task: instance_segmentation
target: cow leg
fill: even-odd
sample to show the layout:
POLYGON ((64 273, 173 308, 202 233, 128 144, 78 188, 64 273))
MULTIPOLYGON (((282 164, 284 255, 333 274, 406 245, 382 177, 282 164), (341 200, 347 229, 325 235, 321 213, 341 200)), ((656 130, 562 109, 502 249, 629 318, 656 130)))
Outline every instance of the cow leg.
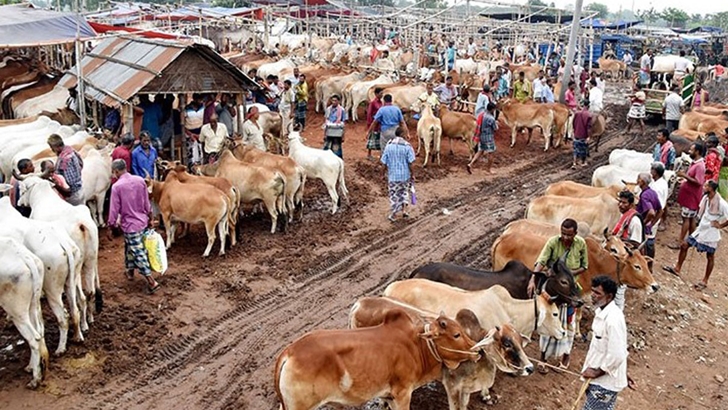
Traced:
POLYGON ((545 140, 545 147, 544 151, 548 151, 549 147, 550 147, 551 137, 551 129, 550 127, 544 128, 542 126, 541 131, 545 140))
POLYGON ((170 249, 173 241, 172 241, 174 234, 175 229, 177 224, 173 224, 169 219, 165 218, 163 218, 165 224, 166 238, 166 249, 170 249))
MULTIPOLYGON (((85 293, 82 288, 80 274, 75 285, 77 289, 76 293, 77 297, 80 315, 80 328, 82 332, 88 332, 89 328, 88 321, 88 317, 87 313, 88 307, 87 299, 85 293)), ((82 341, 84 336, 80 332, 80 340, 82 341)), ((76 337, 74 337, 74 341, 76 341, 76 337)))
MULTIPOLYGON (((216 238, 215 231, 216 226, 215 224, 205 223, 206 232, 207 232, 208 243, 202 256, 204 257, 208 257, 211 251, 213 245, 216 238)), ((222 251, 224 252, 224 248, 222 251)))
POLYGON ((273 197, 273 198, 269 197, 264 200, 265 209, 267 209, 272 221, 271 226, 271 233, 274 234, 276 230, 277 223, 278 217, 277 207, 276 206, 277 198, 273 197))
POLYGON ((449 139, 449 155, 454 156, 453 145, 453 139, 451 136, 449 139))
POLYGON ((51 309, 58 323, 59 331, 59 339, 58 346, 54 354, 58 356, 66 352, 68 330, 69 326, 68 323, 68 314, 65 309, 61 298, 62 292, 62 286, 58 289, 48 289, 45 292, 46 298, 51 309))
MULTIPOLYGON (((78 292, 77 291, 75 278, 77 273, 72 271, 68 273, 67 279, 65 284, 67 301, 69 305, 69 311, 71 319, 71 323, 74 328, 74 335, 72 339, 75 342, 80 343, 84 341, 82 333, 78 298, 84 293, 80 288, 78 292)), ((75 269, 75 266, 70 268, 75 269)))
POLYGON ((105 203, 107 192, 105 189, 103 192, 95 196, 96 200, 96 204, 97 220, 99 227, 105 227, 106 225, 103 215, 104 211, 104 207, 103 204, 105 203))
POLYGON ((41 351, 41 341, 44 346, 43 336, 32 325, 28 314, 26 313, 20 317, 10 314, 16 327, 21 335, 28 344, 31 352, 30 358, 30 362, 26 370, 32 373, 32 379, 27 386, 32 389, 38 388, 43 377, 43 370, 41 366, 41 359, 43 355, 41 351))
POLYGON ((226 238, 228 230, 227 211, 218 223, 217 226, 218 231, 218 235, 220 238, 220 249, 219 254, 220 256, 225 255, 226 238))
POLYGON ((428 142, 425 146, 425 152, 424 157, 423 168, 426 167, 429 159, 430 153, 430 145, 428 142))
POLYGON ((511 127, 512 131, 512 136, 511 141, 510 148, 513 148, 514 147, 516 142, 517 128, 515 127, 511 127))
POLYGON ((398 392, 392 392, 393 396, 394 396, 392 404, 392 410, 410 410, 410 406, 412 390, 403 390, 398 392))
POLYGON ((333 203, 332 210, 331 214, 335 214, 338 208, 339 198, 339 196, 336 189, 336 180, 335 180, 331 183, 326 185, 327 190, 330 196, 333 203))
POLYGON ((441 138, 442 134, 440 132, 439 136, 436 129, 433 143, 434 145, 434 149, 437 156, 437 165, 440 166, 441 164, 440 160, 441 144, 441 138))

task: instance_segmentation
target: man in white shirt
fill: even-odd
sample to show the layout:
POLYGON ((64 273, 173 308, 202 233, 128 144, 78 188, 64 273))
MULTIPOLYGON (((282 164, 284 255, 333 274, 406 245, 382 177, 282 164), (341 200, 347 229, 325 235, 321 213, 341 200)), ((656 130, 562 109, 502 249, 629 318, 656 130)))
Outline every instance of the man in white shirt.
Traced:
POLYGON ((656 162, 652 164, 650 172, 653 180, 649 186, 656 192, 662 208, 656 217, 656 221, 653 225, 652 234, 651 236, 654 238, 661 219, 665 212, 665 207, 669 192, 668 181, 664 178, 665 166, 660 162, 656 162))
POLYGON ((593 118, 601 112, 603 108, 603 91, 597 86, 597 82, 595 78, 592 78, 589 83, 591 87, 589 91, 589 111, 593 114, 593 118))
POLYGON ((682 97, 677 92, 677 87, 672 86, 670 92, 663 102, 663 115, 665 119, 667 130, 671 133, 678 128, 681 115, 681 109, 685 106, 682 97))
POLYGON ((603 78, 603 72, 601 72, 596 76, 597 86, 602 92, 603 94, 605 91, 606 83, 603 78))
POLYGON ((218 122, 218 116, 214 112, 210 117, 210 122, 202 126, 200 133, 199 140, 203 145, 204 159, 205 163, 213 163, 217 161, 224 144, 225 139, 228 135, 228 131, 225 125, 218 122))
POLYGON ((598 276, 592 279, 592 303, 596 310, 592 325, 593 334, 582 372, 582 377, 589 380, 589 384, 586 394, 586 401, 582 410, 613 410, 616 403, 618 393, 626 387, 632 387, 632 382, 627 375, 627 362, 628 352, 626 323, 622 310, 613 302, 617 289, 617 283, 607 276, 598 276))
POLYGON ((477 49, 476 43, 475 45, 474 40, 471 36, 468 41, 469 41, 469 43, 467 47, 467 56, 473 59, 476 53, 477 49))
POLYGON ((648 87, 650 83, 651 70, 652 64, 652 54, 653 54, 652 50, 648 50, 640 59, 640 84, 644 87, 648 87))
POLYGON ((626 69, 625 68, 625 73, 622 73, 626 76, 623 78, 631 78, 631 69, 630 67, 633 61, 633 58, 631 52, 625 50, 622 60, 625 65, 626 69))
MULTIPOLYGON (((639 247, 643 240, 643 228, 642 223, 635 209, 635 197, 633 193, 629 191, 621 191, 618 195, 618 206, 619 210, 622 215, 618 221, 612 233, 620 238, 624 243, 633 248, 639 247)), ((628 286, 620 284, 615 295, 615 302, 620 309, 624 310, 625 300, 625 293, 628 286)))
POLYGON ((284 81, 283 88, 281 95, 281 101, 279 107, 279 111, 281 115, 282 119, 282 129, 283 135, 288 135, 288 128, 293 118, 295 101, 295 94, 293 90, 291 81, 287 79, 284 81))
POLYGON ((543 99, 543 93, 542 95, 544 80, 544 71, 540 70, 537 77, 533 81, 533 91, 534 101, 538 103, 544 102, 543 99))
POLYGON ((685 51, 681 50, 679 53, 680 57, 675 61, 674 66, 674 74, 673 81, 680 82, 685 75, 689 73, 689 66, 691 62, 685 57, 685 51))

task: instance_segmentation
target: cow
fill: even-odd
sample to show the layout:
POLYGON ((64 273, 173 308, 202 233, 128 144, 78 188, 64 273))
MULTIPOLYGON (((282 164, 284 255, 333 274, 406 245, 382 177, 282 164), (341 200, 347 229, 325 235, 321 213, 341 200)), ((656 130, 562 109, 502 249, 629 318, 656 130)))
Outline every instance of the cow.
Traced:
POLYGON ((545 146, 544 151, 548 150, 551 140, 551 130, 554 123, 554 113, 552 109, 542 104, 523 104, 506 99, 499 102, 499 107, 504 121, 511 129, 512 132, 510 148, 515 147, 517 131, 523 128, 528 128, 528 143, 530 143, 533 128, 540 128, 545 140, 545 146))
POLYGON ((53 189, 49 181, 36 175, 15 176, 20 182, 20 196, 18 200, 18 205, 31 207, 32 211, 29 218, 42 221, 55 222, 61 226, 71 238, 80 251, 82 285, 86 298, 78 297, 81 313, 81 331, 88 331, 88 325, 94 322, 92 309, 87 309, 86 301, 94 300, 96 312, 100 313, 103 307, 103 298, 98 271, 98 251, 99 247, 98 228, 93 219, 87 206, 83 205, 74 206, 61 199, 53 189))
POLYGON ((43 292, 58 322, 59 334, 59 340, 55 355, 60 355, 66 352, 68 330, 69 326, 67 316, 67 312, 63 305, 62 296, 65 288, 70 314, 74 328, 74 342, 83 342, 84 338, 81 328, 77 296, 84 297, 80 282, 81 255, 79 249, 65 231, 59 226, 53 223, 24 218, 11 204, 8 197, 2 197, 0 201, 0 236, 13 238, 17 240, 41 260, 45 268, 43 276, 43 292))
POLYGON ((719 117, 723 117, 723 119, 728 118, 728 111, 727 113, 728 108, 724 107, 719 107, 703 105, 693 111, 708 115, 719 117))
POLYGON ((351 113, 350 117, 349 117, 352 122, 356 122, 358 119, 358 110, 359 105, 368 101, 368 92, 370 88, 383 84, 392 83, 393 79, 387 75, 383 74, 373 80, 369 81, 354 81, 346 85, 342 96, 343 98, 342 104, 347 112, 351 113))
POLYGON ((462 309, 468 309, 474 312, 483 328, 489 329, 504 323, 510 323, 520 333, 528 336, 535 331, 541 335, 554 337, 558 339, 565 337, 566 333, 559 319, 559 306, 552 302, 556 299, 543 292, 533 300, 520 300, 512 298, 506 289, 499 285, 495 285, 485 290, 473 291, 467 291, 444 284, 424 279, 408 279, 391 283, 383 292, 383 296, 393 298, 423 310, 434 311, 440 311, 444 314, 454 316, 462 309))
POLYGON ((537 65, 523 65, 519 66, 515 65, 511 65, 512 68, 513 78, 517 78, 521 72, 523 72, 527 81, 532 82, 538 76, 538 72, 542 70, 541 66, 537 65))
POLYGON ((577 198, 549 195, 542 196, 534 199, 527 206, 525 218, 558 225, 565 219, 569 218, 589 224, 592 233, 598 234, 606 228, 612 228, 620 215, 617 198, 603 192, 600 196, 588 198, 577 198))
POLYGON ((0 258, 3 267, 0 271, 0 305, 28 345, 31 351, 30 362, 26 370, 32 373, 32 379, 26 386, 32 389, 38 388, 49 365, 48 351, 44 339, 44 328, 40 303, 43 281, 43 263, 31 252, 16 240, 11 238, 0 237, 0 258))
MULTIPOLYGON (((533 373, 533 366, 522 349, 523 336, 507 323, 486 331, 481 327, 478 319, 471 310, 460 310, 456 316, 456 320, 471 339, 478 341, 484 355, 477 363, 462 362, 455 370, 443 369, 442 380, 447 392, 451 409, 462 410, 467 407, 470 393, 480 391, 486 401, 490 398, 490 389, 494 382, 496 368, 508 373, 515 373, 524 376, 533 373)), ((350 310, 349 318, 350 328, 372 327, 381 324, 389 311, 402 308, 415 322, 438 317, 434 313, 418 309, 405 303, 386 297, 364 297, 357 300, 350 310)))
POLYGON ((680 119, 678 128, 692 130, 704 133, 714 132, 720 136, 728 126, 728 115, 724 114, 719 116, 709 115, 697 112, 691 111, 683 114, 680 119))
POLYGON ((230 236, 232 246, 236 246, 236 229, 240 208, 241 197, 237 188, 229 181, 223 178, 195 175, 188 173, 186 166, 177 161, 173 163, 161 160, 160 165, 168 170, 174 170, 177 175, 177 179, 184 184, 206 184, 214 187, 224 193, 228 197, 231 207, 228 220, 228 236, 230 236))
POLYGON ((383 86, 381 85, 370 88, 368 92, 368 99, 371 101, 374 97, 374 89, 378 87, 383 87, 383 94, 391 94, 393 99, 393 104, 399 107, 404 113, 412 111, 412 107, 416 105, 420 96, 427 91, 424 85, 393 85, 389 86, 383 86))
POLYGON ((601 138, 604 134, 606 130, 606 118, 603 112, 596 115, 596 116, 592 115, 592 121, 590 129, 590 137, 594 142, 594 151, 598 152, 599 145, 601 138))
POLYGON ((158 206, 166 231, 166 248, 169 249, 174 241, 174 237, 178 221, 189 224, 204 223, 208 240, 207 246, 202 256, 208 258, 216 237, 215 232, 216 227, 220 238, 220 248, 219 255, 224 255, 230 212, 233 206, 226 194, 213 186, 205 184, 182 184, 174 171, 170 171, 163 182, 152 180, 148 175, 145 179, 152 201, 158 206))
POLYGON ((319 179, 323 181, 332 200, 332 214, 336 213, 340 204, 340 198, 339 193, 348 202, 348 191, 345 184, 344 165, 344 161, 329 150, 323 150, 309 147, 303 144, 299 131, 290 131, 288 138, 289 157, 293 159, 298 165, 305 170, 307 178, 315 179, 319 179))
POLYGON ((573 181, 560 181, 550 184, 545 190, 544 195, 552 195, 576 198, 586 198, 595 197, 606 194, 614 198, 616 198, 619 192, 626 189, 634 192, 635 186, 624 187, 619 185, 613 185, 606 187, 595 187, 578 183, 573 181))
POLYGON ((619 60, 602 57, 598 58, 599 69, 603 72, 605 72, 609 74, 611 78, 615 80, 621 77, 621 73, 623 73, 624 69, 622 64, 619 60))
MULTIPOLYGON (((597 187, 606 187, 614 185, 627 186, 626 183, 636 183, 637 177, 640 171, 626 169, 616 165, 605 165, 596 168, 592 176, 592 186, 597 187)), ((675 172, 670 170, 666 170, 664 175, 666 180, 670 181, 675 176, 675 172)))
MULTIPOLYGON (((514 299, 531 299, 527 293, 527 285, 532 275, 536 274, 522 263, 514 260, 507 263, 501 270, 493 272, 480 270, 448 263, 431 263, 417 268, 410 274, 409 278, 425 279, 445 284, 465 290, 483 290, 495 285, 503 286, 514 299)), ((557 296, 555 301, 559 304, 567 303, 577 305, 582 304, 574 277, 561 261, 554 266, 555 275, 544 282, 543 288, 548 294, 557 296)))
POLYGON ((316 330, 301 337, 284 349, 277 358, 275 369, 275 392, 281 404, 280 410, 314 410, 327 403, 358 406, 376 397, 391 397, 391 408, 398 410, 409 410, 412 393, 416 388, 440 377, 442 366, 453 369, 462 362, 477 359, 478 353, 470 350, 477 347, 458 323, 442 315, 435 319, 426 319, 422 323, 414 322, 404 310, 394 309, 386 314, 382 324, 372 327, 342 330, 316 330))
POLYGON ((251 204, 259 200, 263 202, 272 220, 271 233, 275 233, 279 215, 285 214, 285 195, 286 187, 285 177, 282 173, 265 168, 247 164, 236 159, 231 151, 224 150, 218 162, 197 167, 197 172, 201 175, 220 177, 229 181, 241 195, 240 204, 251 204))
POLYGON ((315 86, 316 106, 315 105, 316 112, 319 112, 319 106, 323 110, 325 109, 331 96, 336 94, 341 95, 344 88, 350 82, 362 80, 365 75, 364 73, 354 72, 355 73, 337 76, 331 76, 316 82, 315 86))
POLYGON ((269 75, 278 76, 280 75, 281 70, 288 68, 291 69, 295 67, 294 63, 287 59, 283 59, 278 61, 265 63, 259 66, 257 70, 257 76, 258 76, 264 79, 269 75))
POLYGON ((573 114, 565 104, 555 103, 547 103, 542 105, 544 105, 550 108, 553 112, 554 118, 553 125, 555 132, 553 133, 555 137, 553 140, 553 146, 556 148, 560 146, 563 139, 567 136, 568 130, 568 125, 572 119, 573 114))
POLYGON ((82 185, 84 201, 89 208, 91 214, 98 226, 103 227, 106 225, 103 217, 104 204, 108 190, 111 185, 111 161, 110 150, 99 151, 95 149, 91 149, 84 159, 82 171, 82 185))
POLYGON ((262 151, 252 146, 239 145, 232 149, 232 151, 235 157, 240 161, 258 166, 266 167, 279 172, 286 178, 286 188, 285 195, 286 207, 289 218, 289 223, 293 221, 294 213, 296 208, 300 208, 299 218, 302 218, 303 202, 303 197, 306 179, 306 171, 301 167, 291 158, 262 151))
POLYGON ((417 154, 419 156, 421 144, 425 146, 425 155, 422 167, 426 167, 430 154, 431 143, 434 150, 432 157, 433 162, 437 159, 437 165, 440 166, 440 154, 441 142, 443 131, 441 120, 434 115, 429 104, 422 104, 421 113, 421 117, 418 121, 417 127, 418 143, 417 154))
MULTIPOLYGON (((656 292, 659 288, 648 268, 647 259, 638 252, 631 251, 617 236, 608 235, 600 240, 594 236, 588 236, 584 238, 587 244, 588 254, 588 269, 578 276, 577 280, 583 291, 582 295, 586 294, 591 291, 591 279, 598 275, 604 274, 609 276, 619 283, 635 289, 651 289, 656 292)), ((493 269, 502 269, 508 261, 517 260, 529 266, 535 266, 536 261, 546 243, 551 237, 560 234, 560 229, 558 225, 552 225, 544 230, 545 224, 527 220, 520 220, 507 225, 504 233, 495 240, 491 250, 493 269)))
POLYGON ((467 144, 469 151, 469 155, 472 156, 474 152, 473 137, 476 133, 477 123, 476 119, 472 114, 455 112, 448 110, 447 105, 441 104, 439 110, 439 116, 442 126, 442 135, 449 138, 450 155, 454 155, 453 148, 453 139, 461 139, 467 144))

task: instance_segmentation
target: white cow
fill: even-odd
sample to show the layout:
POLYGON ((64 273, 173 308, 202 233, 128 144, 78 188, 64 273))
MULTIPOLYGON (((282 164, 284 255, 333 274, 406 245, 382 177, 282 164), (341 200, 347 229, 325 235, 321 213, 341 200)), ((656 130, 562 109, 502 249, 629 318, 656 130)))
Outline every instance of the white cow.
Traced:
POLYGON ((388 84, 393 82, 393 79, 389 76, 384 74, 371 81, 353 82, 346 86, 343 93, 344 107, 347 112, 351 112, 351 121, 354 122, 358 121, 357 109, 360 104, 368 101, 368 91, 373 86, 381 84, 388 84))
POLYGON ((68 138, 76 132, 69 127, 62 126, 57 122, 51 121, 43 128, 16 133, 8 132, 7 134, 4 130, 0 129, 0 167, 6 182, 12 175, 12 170, 15 165, 12 161, 17 153, 30 146, 36 145, 45 142, 50 134, 56 133, 63 138, 68 138))
POLYGON ((651 165, 654 160, 651 154, 639 152, 633 150, 623 149, 615 149, 610 153, 609 160, 609 164, 618 166, 626 169, 630 169, 639 172, 650 172, 651 165))
MULTIPOLYGON (((592 178, 592 186, 599 187, 608 187, 612 185, 617 185, 621 187, 625 187, 624 182, 635 183, 640 172, 630 169, 623 168, 619 166, 610 164, 599 167, 594 171, 592 178)), ((666 180, 671 181, 676 172, 667 170, 666 169, 664 176, 666 180)))
MULTIPOLYGON (((72 239, 81 251, 83 288, 88 300, 94 300, 97 313, 101 311, 103 305, 103 301, 98 273, 98 229, 91 216, 89 209, 84 205, 74 206, 62 200, 53 189, 50 182, 35 175, 24 176, 20 186, 20 197, 17 203, 22 206, 28 206, 32 208, 31 219, 53 222, 59 223, 72 239)), ((81 317, 82 331, 85 323, 93 323, 93 314, 91 308, 87 309, 84 298, 79 298, 81 311, 81 317)))
POLYGON ((61 86, 57 86, 49 92, 27 100, 18 105, 14 110, 15 118, 27 118, 45 112, 54 113, 66 107, 66 102, 70 95, 67 88, 61 86))
POLYGON ((48 369, 48 353, 44 338, 44 331, 40 303, 43 280, 43 265, 41 261, 19 242, 10 238, 0 237, 0 260, 2 264, 0 271, 0 305, 28 344, 31 352, 30 363, 26 370, 32 373, 32 379, 27 386, 34 389, 38 387, 43 377, 44 369, 48 369))
POLYGON ((258 76, 264 79, 269 75, 279 76, 281 70, 288 68, 291 69, 296 66, 293 62, 287 59, 283 59, 278 61, 271 63, 264 64, 259 67, 257 71, 258 76))
MULTIPOLYGON (((675 62, 685 58, 675 55, 659 55, 654 57, 653 65, 651 71, 657 73, 673 73, 675 68, 675 62)), ((694 64, 689 61, 688 68, 691 73, 694 72, 694 64)))
POLYGON ((340 203, 339 193, 337 191, 337 185, 342 196, 348 201, 348 191, 345 184, 344 167, 344 161, 329 150, 323 150, 309 147, 303 144, 300 133, 296 131, 291 131, 288 136, 288 141, 289 155, 296 163, 306 171, 307 178, 312 178, 321 179, 325 184, 333 203, 332 214, 336 212, 340 203))
POLYGON ((478 64, 471 58, 466 59, 456 59, 453 68, 456 72, 461 73, 465 73, 476 74, 478 69, 478 64))
POLYGON ((102 227, 106 225, 103 216, 103 206, 106 198, 107 192, 111 184, 111 165, 110 146, 109 148, 100 151, 95 149, 90 149, 84 159, 84 165, 82 169, 82 185, 84 200, 88 207, 97 225, 102 227))
MULTIPOLYGON (((63 305, 62 296, 65 285, 67 299, 75 332, 73 340, 77 342, 83 342, 77 299, 77 290, 83 298, 80 277, 81 262, 79 249, 65 231, 55 223, 34 220, 23 217, 10 203, 9 197, 2 197, 0 201, 0 237, 10 237, 19 241, 39 258, 45 267, 43 282, 43 292, 58 322, 60 336, 58 346, 54 354, 59 355, 66 351, 68 327, 67 312, 63 305)), ((8 184, 2 188, 11 188, 8 184)))

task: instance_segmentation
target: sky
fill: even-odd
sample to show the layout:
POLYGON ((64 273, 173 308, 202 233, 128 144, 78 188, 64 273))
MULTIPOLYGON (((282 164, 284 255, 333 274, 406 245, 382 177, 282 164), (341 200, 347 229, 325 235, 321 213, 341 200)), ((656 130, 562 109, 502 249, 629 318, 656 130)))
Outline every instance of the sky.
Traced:
MULTIPOLYGON (((610 12, 618 12, 620 7, 624 10, 632 10, 633 6, 635 11, 649 9, 653 6, 656 11, 661 11, 665 8, 673 7, 681 9, 685 11, 689 14, 700 13, 700 14, 713 13, 728 11, 728 2, 721 0, 693 0, 689 1, 681 0, 598 0, 583 0, 585 6, 592 2, 598 2, 605 4, 609 7, 610 12)), ((563 7, 569 4, 575 4, 575 0, 545 0, 546 3, 554 2, 557 7, 563 7)), ((526 1, 517 1, 522 4, 526 1)))

